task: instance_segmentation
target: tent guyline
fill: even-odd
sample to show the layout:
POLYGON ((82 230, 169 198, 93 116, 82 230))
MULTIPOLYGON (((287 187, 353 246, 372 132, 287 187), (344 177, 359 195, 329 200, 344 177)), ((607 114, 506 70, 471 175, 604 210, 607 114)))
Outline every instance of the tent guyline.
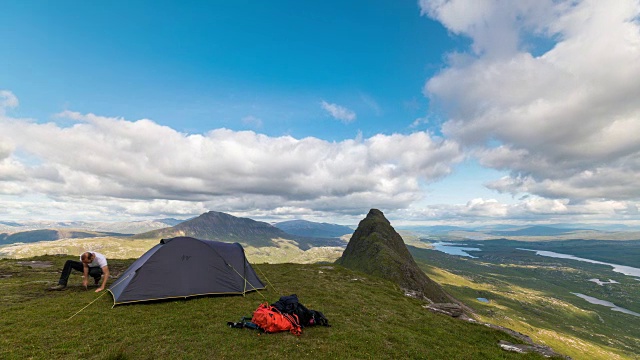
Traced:
POLYGON ((263 277, 267 282, 271 288, 273 288, 276 293, 279 294, 283 294, 278 290, 276 288, 270 281, 261 269, 256 264, 256 267, 260 273, 261 273, 263 277))
MULTIPOLYGON (((95 299, 81 309, 77 312, 67 319, 66 318, 65 322, 70 320, 84 310, 91 305, 100 298, 108 292, 106 291, 105 291, 95 299)), ((127 278, 121 278, 113 285, 111 286, 115 286, 120 282, 126 279, 127 278)), ((127 277, 131 275, 131 274, 127 276, 127 277)))
MULTIPOLYGON (((261 296, 265 299, 267 299, 264 295, 249 282, 248 282, 246 278, 241 275, 234 267, 229 264, 226 264, 230 267, 245 281, 245 286, 246 288, 246 284, 249 283, 253 289, 255 291, 261 296)), ((243 295, 244 297, 244 292, 243 295)))

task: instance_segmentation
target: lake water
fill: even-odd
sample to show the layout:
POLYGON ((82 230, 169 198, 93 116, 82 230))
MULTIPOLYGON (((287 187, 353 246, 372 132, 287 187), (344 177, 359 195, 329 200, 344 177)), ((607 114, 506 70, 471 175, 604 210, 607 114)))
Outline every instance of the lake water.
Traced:
POLYGON ((614 280, 610 279, 607 281, 602 281, 599 279, 594 278, 588 280, 590 281, 602 286, 602 285, 611 284, 617 284, 620 283, 614 280))
POLYGON ((451 255, 466 256, 466 257, 477 258, 477 257, 471 255, 466 251, 481 251, 481 248, 464 247, 465 244, 452 243, 448 242, 434 242, 436 243, 431 243, 434 247, 434 249, 451 255))
POLYGON ((622 308, 608 301, 602 300, 589 296, 579 293, 571 293, 587 301, 592 304, 595 304, 605 306, 611 308, 611 310, 620 312, 640 317, 640 314, 624 308, 622 308))
POLYGON ((640 279, 640 268, 638 268, 609 263, 583 258, 578 257, 571 255, 558 253, 550 251, 532 250, 531 249, 517 248, 520 250, 532 251, 536 252, 536 255, 558 258, 568 259, 580 261, 587 262, 595 264, 607 265, 613 267, 613 271, 621 273, 625 275, 635 277, 640 279))

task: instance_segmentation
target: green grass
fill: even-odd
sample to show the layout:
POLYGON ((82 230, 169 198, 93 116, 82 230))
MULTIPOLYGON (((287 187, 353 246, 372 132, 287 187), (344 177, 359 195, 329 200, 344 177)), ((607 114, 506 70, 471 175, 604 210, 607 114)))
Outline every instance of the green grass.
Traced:
MULTIPOLYGON (((255 266, 259 275, 272 284, 267 291, 255 292, 242 296, 208 297, 112 307, 111 294, 100 295, 82 288, 77 273, 72 275, 67 291, 47 292, 46 287, 55 284, 64 261, 75 257, 45 256, 28 260, 53 261, 52 268, 33 268, 16 264, 18 260, 6 259, 0 261, 0 359, 61 359, 72 358, 107 359, 271 359, 275 358, 300 359, 542 359, 539 355, 506 352, 497 346, 499 340, 519 342, 502 332, 429 312, 422 308, 423 302, 404 296, 398 287, 392 283, 334 265, 264 264, 255 266), (333 327, 308 327, 299 338, 289 333, 263 334, 249 329, 231 329, 225 324, 249 315, 263 302, 275 302, 280 296, 296 293, 307 308, 323 311, 333 327), (78 314, 73 314, 95 300, 92 304, 78 314)), ((109 260, 112 273, 124 269, 132 260, 109 260)))

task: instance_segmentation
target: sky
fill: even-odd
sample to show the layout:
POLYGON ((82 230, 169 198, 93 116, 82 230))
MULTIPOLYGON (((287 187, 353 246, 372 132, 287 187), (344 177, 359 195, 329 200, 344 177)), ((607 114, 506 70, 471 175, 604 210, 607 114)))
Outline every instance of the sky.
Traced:
POLYGON ((558 0, 280 1, 64 1, 8 1, 0 3, 0 221, 54 220, 123 221, 172 217, 183 219, 213 210, 268 221, 297 219, 355 225, 372 208, 381 209, 394 224, 475 224, 616 223, 640 226, 640 0, 558 0))

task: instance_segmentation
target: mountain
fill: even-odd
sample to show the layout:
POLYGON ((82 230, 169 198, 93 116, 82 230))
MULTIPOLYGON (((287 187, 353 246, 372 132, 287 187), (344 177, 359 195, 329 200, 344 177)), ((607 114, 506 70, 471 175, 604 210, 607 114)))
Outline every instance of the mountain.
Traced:
POLYGON ((371 209, 366 218, 361 221, 352 236, 342 256, 336 263, 348 268, 360 271, 392 281, 398 284, 404 289, 416 292, 433 302, 440 303, 445 303, 453 300, 439 285, 428 277, 418 266, 409 252, 402 238, 394 229, 381 211, 377 209, 371 209))
POLYGON ((229 242, 237 242, 257 247, 276 246, 272 239, 282 239, 295 241, 300 249, 305 250, 315 246, 344 246, 344 242, 338 239, 316 238, 290 234, 270 224, 246 218, 237 217, 221 212, 210 211, 195 218, 182 222, 176 226, 152 231, 133 236, 134 239, 154 239, 169 238, 179 236, 188 236, 202 239, 229 242))
POLYGON ((55 229, 64 230, 68 229, 90 231, 107 232, 123 234, 136 234, 153 230, 177 225, 184 220, 170 218, 153 220, 124 221, 110 222, 88 221, 26 221, 22 222, 0 221, 0 232, 14 233, 33 230, 50 230, 55 229))
POLYGON ((182 220, 170 219, 161 219, 157 220, 147 220, 123 222, 112 222, 90 223, 85 224, 85 227, 98 231, 109 231, 128 234, 138 234, 154 230, 170 227, 179 224, 182 220))
POLYGON ((156 222, 165 224, 169 226, 174 226, 179 224, 185 221, 186 220, 181 220, 173 218, 166 218, 162 219, 157 219, 155 220, 156 222))
POLYGON ((456 226, 442 225, 436 225, 432 226, 404 226, 400 229, 412 231, 422 234, 440 234, 447 233, 453 231, 473 231, 473 230, 466 228, 456 226))
POLYGON ((292 239, 291 235, 267 223, 245 218, 241 218, 220 212, 210 211, 195 218, 183 222, 175 226, 156 230, 136 235, 132 238, 144 239, 149 238, 169 238, 179 236, 188 236, 203 239, 230 242, 238 242, 249 243, 256 246, 268 246, 273 245, 271 239, 277 238, 292 239))
POLYGON ((35 230, 12 233, 4 233, 0 234, 0 245, 3 245, 17 243, 29 243, 43 241, 50 241, 68 238, 87 238, 111 236, 126 236, 119 233, 117 233, 71 230, 65 230, 45 229, 43 230, 35 230))
POLYGON ((489 233, 493 235, 504 236, 549 236, 560 235, 583 230, 584 229, 561 228, 546 226, 530 226, 522 228, 512 230, 500 231, 492 231, 489 233))
POLYGON ((327 223, 320 223, 303 220, 292 220, 276 223, 274 226, 290 234, 311 237, 334 238, 353 233, 353 229, 347 226, 327 223))

